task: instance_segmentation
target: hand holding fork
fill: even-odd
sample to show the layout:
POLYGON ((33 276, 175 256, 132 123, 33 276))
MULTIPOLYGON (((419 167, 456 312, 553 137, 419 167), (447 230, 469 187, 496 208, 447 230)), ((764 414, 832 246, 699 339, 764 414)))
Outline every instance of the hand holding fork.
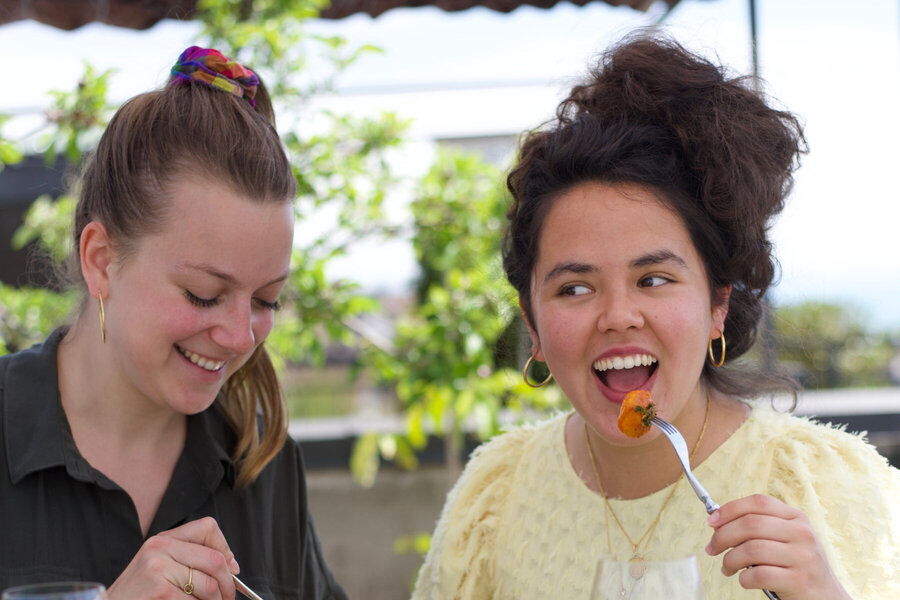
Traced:
MULTIPOLYGON (((712 515, 708 521, 717 530, 708 550, 712 554, 717 554, 731 547, 723 563, 723 571, 727 575, 732 575, 742 567, 728 567, 730 556, 748 538, 746 532, 734 535, 733 530, 728 532, 728 539, 715 542, 721 547, 717 552, 713 545, 717 538, 724 537, 725 530, 747 515, 765 515, 778 519, 779 532, 770 539, 782 538, 780 542, 806 544, 805 551, 792 553, 793 557, 806 556, 815 557, 800 565, 795 563, 786 568, 802 568, 813 571, 807 574, 806 581, 814 581, 816 588, 804 587, 802 593, 804 598, 828 598, 851 600, 849 596, 830 568, 824 551, 805 513, 768 496, 757 495, 730 502, 720 511, 719 505, 712 500, 709 494, 692 473, 686 444, 678 429, 655 415, 651 420, 666 436, 673 446, 687 478, 699 499, 703 502, 708 514, 712 515)), ((780 600, 779 596, 770 590, 762 589, 767 598, 780 600)), ((748 567, 744 571, 743 577, 747 579, 748 567)))
MULTIPOLYGON (((683 468, 685 475, 698 498, 704 503, 707 514, 711 514, 721 507, 712 500, 711 496, 693 474, 690 464, 689 454, 685 440, 678 430, 672 425, 658 416, 653 416, 650 421, 659 428, 670 441, 683 468)), ((763 589, 764 595, 773 600, 779 600, 778 596, 773 592, 763 589)))

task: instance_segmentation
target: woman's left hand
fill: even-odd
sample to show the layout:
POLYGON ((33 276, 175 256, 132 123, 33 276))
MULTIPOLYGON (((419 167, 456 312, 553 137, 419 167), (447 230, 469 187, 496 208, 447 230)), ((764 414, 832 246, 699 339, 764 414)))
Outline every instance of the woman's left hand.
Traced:
POLYGON ((716 529, 706 550, 708 554, 715 556, 724 552, 722 572, 728 577, 740 572, 739 579, 741 586, 748 589, 767 589, 777 593, 781 600, 851 600, 829 566, 824 550, 806 514, 770 496, 754 495, 726 503, 708 518, 708 523, 716 529))

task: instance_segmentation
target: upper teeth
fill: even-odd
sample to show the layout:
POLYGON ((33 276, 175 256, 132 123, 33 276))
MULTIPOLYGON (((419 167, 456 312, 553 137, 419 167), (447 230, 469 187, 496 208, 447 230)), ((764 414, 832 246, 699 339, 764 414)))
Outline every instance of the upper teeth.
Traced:
POLYGON ((225 361, 218 361, 208 358, 203 357, 190 351, 185 349, 181 349, 183 354, 193 363, 209 371, 218 371, 225 363, 225 361))
POLYGON ((619 370, 632 368, 636 366, 648 366, 657 362, 656 358, 648 354, 637 354, 628 356, 619 356, 597 360, 593 364, 593 368, 600 372, 612 369, 619 370))

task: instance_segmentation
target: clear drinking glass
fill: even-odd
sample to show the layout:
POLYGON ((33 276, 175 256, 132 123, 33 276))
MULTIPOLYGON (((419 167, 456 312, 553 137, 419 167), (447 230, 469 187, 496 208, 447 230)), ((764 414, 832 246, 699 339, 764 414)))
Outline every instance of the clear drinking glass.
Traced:
POLYGON ((620 561, 605 556, 599 560, 595 573, 590 600, 705 600, 695 556, 689 556, 672 560, 650 561, 620 561))
POLYGON ((52 583, 32 584, 7 589, 0 595, 0 600, 107 600, 105 587, 99 583, 85 582, 56 582, 52 583))

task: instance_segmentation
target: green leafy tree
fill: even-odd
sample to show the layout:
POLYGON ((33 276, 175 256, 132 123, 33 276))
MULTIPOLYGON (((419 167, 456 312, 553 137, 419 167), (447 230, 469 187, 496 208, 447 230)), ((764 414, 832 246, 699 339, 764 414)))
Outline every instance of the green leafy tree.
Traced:
MULTIPOLYGON (((0 285, 0 352, 13 352, 27 347, 42 340, 54 326, 65 320, 75 307, 78 295, 73 292, 56 292, 55 276, 64 272, 64 262, 71 245, 71 222, 75 204, 76 190, 55 198, 45 194, 34 201, 26 215, 25 222, 12 239, 12 248, 21 249, 31 242, 36 242, 38 255, 46 260, 35 260, 44 269, 43 278, 20 288, 0 285)), ((52 103, 46 113, 46 122, 22 141, 0 140, 0 148, 12 148, 5 153, 0 150, 0 157, 5 163, 8 156, 20 161, 23 143, 33 143, 43 150, 45 162, 52 165, 61 154, 69 165, 77 165, 99 138, 112 110, 106 99, 110 71, 98 73, 87 64, 74 92, 51 91, 52 103)))
POLYGON ((411 206, 414 220, 413 242, 421 274, 418 289, 418 301, 414 311, 398 322, 392 348, 370 348, 366 361, 374 366, 381 381, 394 389, 405 413, 405 434, 370 434, 360 439, 354 451, 354 473, 364 485, 373 482, 381 456, 407 466, 415 466, 415 450, 423 448, 431 431, 443 435, 451 481, 457 476, 464 433, 471 431, 484 440, 497 433, 501 424, 501 409, 545 408, 560 401, 556 389, 538 390, 526 387, 517 368, 520 326, 515 292, 507 283, 501 266, 500 245, 507 201, 500 171, 475 156, 443 152, 421 182, 411 206))
MULTIPOLYGON (((306 34, 305 21, 316 15, 323 3, 279 0, 203 0, 197 5, 203 28, 196 44, 215 48, 254 67, 268 84, 280 120, 279 124, 299 183, 299 195, 295 203, 298 228, 290 275, 283 298, 284 309, 268 342, 275 356, 289 361, 322 363, 329 342, 356 343, 356 336, 345 324, 349 319, 377 307, 375 301, 360 294, 353 281, 329 281, 325 275, 328 263, 365 238, 394 235, 398 228, 384 217, 384 198, 394 182, 386 155, 399 144, 406 123, 389 114, 367 117, 340 115, 311 105, 312 95, 328 90, 344 68, 373 47, 351 48, 337 37, 318 37, 306 34)), ((49 162, 61 153, 75 165, 96 142, 112 111, 105 97, 110 72, 98 74, 89 66, 74 92, 55 92, 45 128, 36 134, 49 162)), ((4 351, 13 351, 43 338, 59 316, 74 308, 72 296, 63 296, 49 291, 3 288, 4 327, 0 328, 4 351)), ((75 189, 72 194, 35 201, 15 242, 17 248, 37 239, 46 254, 58 260, 68 253, 75 189)), ((19 156, 17 146, 0 139, 0 159, 8 163, 19 156)))
POLYGON ((811 301, 779 308, 774 315, 778 360, 792 366, 807 388, 828 388, 890 385, 888 365, 895 352, 888 334, 873 332, 862 313, 852 307, 834 303, 811 301))

